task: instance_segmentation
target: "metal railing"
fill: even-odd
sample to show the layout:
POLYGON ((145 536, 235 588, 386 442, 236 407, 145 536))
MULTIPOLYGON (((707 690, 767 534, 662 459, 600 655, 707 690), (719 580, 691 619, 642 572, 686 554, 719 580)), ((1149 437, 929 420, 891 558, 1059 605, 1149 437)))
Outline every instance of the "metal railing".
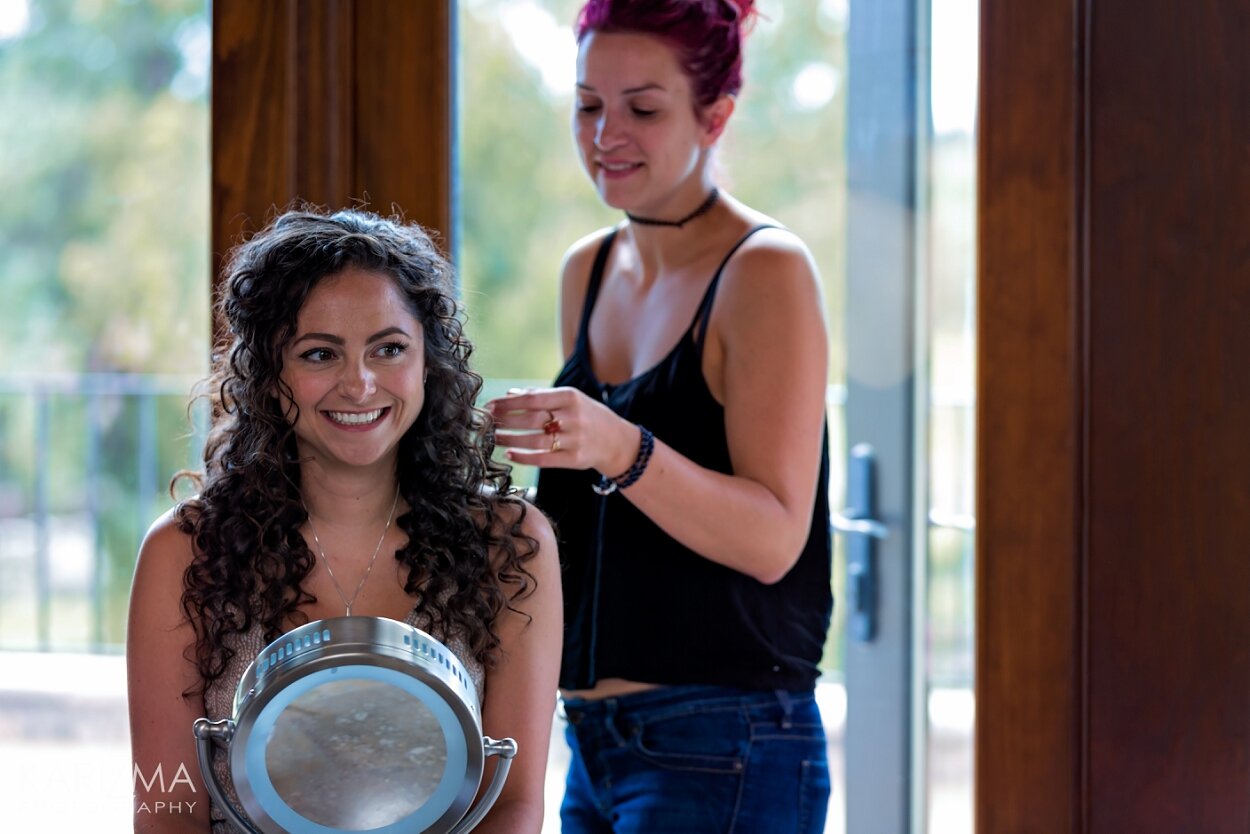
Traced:
MULTIPOLYGON (((111 528, 130 529, 131 557, 152 518, 150 514, 172 470, 196 463, 206 429, 203 413, 192 425, 183 418, 183 431, 162 432, 158 427, 160 410, 184 415, 195 376, 84 373, 80 374, 0 375, 0 614, 23 601, 21 574, 26 573, 33 584, 33 647, 43 651, 60 648, 53 636, 54 558, 59 533, 68 525, 86 534, 71 548, 86 559, 86 594, 88 601, 88 649, 102 652, 116 642, 106 638, 104 599, 109 569, 103 538, 106 522, 111 528), (160 451, 178 443, 181 435, 183 448, 175 466, 160 451), (62 483, 68 472, 82 475, 77 487, 62 483), (128 446, 120 457, 110 443, 128 446)), ((12 648, 12 622, 5 622, 10 634, 0 631, 0 647, 12 648)), ((32 647, 29 633, 18 639, 21 648, 32 647)))

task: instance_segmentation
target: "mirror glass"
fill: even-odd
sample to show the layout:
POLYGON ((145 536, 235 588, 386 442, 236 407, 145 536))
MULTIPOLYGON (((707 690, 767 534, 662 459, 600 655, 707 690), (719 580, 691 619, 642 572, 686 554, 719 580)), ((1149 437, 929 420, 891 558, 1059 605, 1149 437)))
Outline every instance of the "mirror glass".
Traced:
POLYGON ((277 716, 265 749, 265 766, 276 793, 294 811, 309 820, 337 830, 366 830, 387 826, 411 815, 428 801, 442 781, 449 756, 444 731, 438 719, 424 702, 399 687, 377 680, 349 679, 325 682, 299 695, 277 716))

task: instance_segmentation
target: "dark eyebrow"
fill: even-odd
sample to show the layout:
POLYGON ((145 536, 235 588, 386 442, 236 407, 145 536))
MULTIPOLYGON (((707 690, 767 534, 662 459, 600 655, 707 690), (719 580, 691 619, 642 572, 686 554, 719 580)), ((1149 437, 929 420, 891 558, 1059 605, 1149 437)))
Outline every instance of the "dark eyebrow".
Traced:
POLYGON ((401 328, 397 326, 394 326, 384 329, 368 338, 367 343, 372 343, 392 335, 400 335, 409 338, 414 338, 401 328))
MULTIPOLYGON (((664 92, 666 89, 657 83, 648 83, 643 85, 626 89, 621 92, 626 95, 631 95, 653 90, 658 90, 664 92)), ((596 92, 592 86, 580 82, 576 82, 576 87, 580 90, 588 92, 596 92)))
POLYGON ((304 334, 298 337, 292 342, 292 346, 296 345, 304 341, 324 341, 339 345, 345 344, 343 339, 335 335, 324 333, 313 332, 304 334))
MULTIPOLYGON (((340 337, 333 334, 314 332, 301 335, 293 341, 292 345, 308 340, 329 342, 338 345, 342 345, 346 342, 340 337)), ((412 339, 408 333, 398 326, 392 326, 368 337, 367 343, 372 343, 392 335, 401 335, 412 339)))

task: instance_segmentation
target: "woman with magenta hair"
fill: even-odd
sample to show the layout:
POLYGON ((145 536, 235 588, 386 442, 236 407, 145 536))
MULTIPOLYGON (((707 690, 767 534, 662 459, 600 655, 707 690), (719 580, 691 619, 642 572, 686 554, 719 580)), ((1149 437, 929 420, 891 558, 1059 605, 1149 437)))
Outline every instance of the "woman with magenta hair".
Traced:
POLYGON ((625 213, 621 223, 578 240, 564 256, 560 316, 565 364, 552 388, 516 390, 490 404, 511 460, 541 467, 537 501, 555 523, 564 563, 565 636, 560 681, 572 759, 561 814, 564 832, 821 832, 829 794, 826 740, 813 692, 831 612, 827 442, 824 419, 827 338, 816 267, 806 246, 793 233, 717 188, 712 161, 741 87, 741 40, 753 15, 752 0, 590 0, 579 13, 576 103, 571 123, 581 162, 604 203, 625 213))

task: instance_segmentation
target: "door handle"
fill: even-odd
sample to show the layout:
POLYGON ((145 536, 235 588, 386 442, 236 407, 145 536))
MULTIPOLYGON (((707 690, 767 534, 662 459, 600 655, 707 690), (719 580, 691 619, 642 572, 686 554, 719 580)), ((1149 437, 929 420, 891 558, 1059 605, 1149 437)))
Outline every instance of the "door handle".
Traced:
POLYGON ((832 526, 838 533, 865 535, 884 540, 888 535, 888 528, 883 523, 870 518, 854 518, 835 511, 831 515, 832 526))
POLYGON ((876 553, 876 542, 889 536, 888 526, 876 519, 875 484, 875 451, 869 443, 859 443, 850 450, 847 467, 846 508, 841 513, 831 512, 832 528, 846 537, 848 602, 849 606, 848 629, 852 638, 862 642, 870 642, 875 638, 877 629, 877 614, 880 592, 876 553))

